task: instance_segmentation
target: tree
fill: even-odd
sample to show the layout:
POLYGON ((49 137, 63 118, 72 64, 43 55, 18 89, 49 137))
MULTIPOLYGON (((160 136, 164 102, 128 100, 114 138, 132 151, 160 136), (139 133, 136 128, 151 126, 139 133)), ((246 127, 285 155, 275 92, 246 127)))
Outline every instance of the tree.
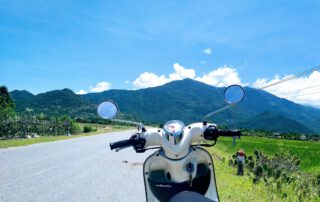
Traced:
POLYGON ((13 109, 15 108, 15 105, 13 100, 10 95, 6 86, 0 86, 0 109, 10 108, 13 109))
POLYGON ((15 114, 14 110, 15 106, 14 102, 9 93, 7 88, 4 86, 0 86, 0 138, 6 138, 14 136, 15 130, 13 130, 13 123, 15 119, 15 114))

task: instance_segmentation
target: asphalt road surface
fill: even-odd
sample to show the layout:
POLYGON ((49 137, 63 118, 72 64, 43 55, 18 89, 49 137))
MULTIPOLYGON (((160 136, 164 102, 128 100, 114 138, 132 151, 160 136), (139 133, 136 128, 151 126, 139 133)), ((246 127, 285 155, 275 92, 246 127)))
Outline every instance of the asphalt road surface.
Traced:
POLYGON ((60 201, 87 201, 145 201, 142 165, 145 159, 152 151, 147 152, 143 154, 136 154, 132 148, 125 149, 118 152, 110 151, 109 142, 119 141, 130 137, 133 131, 126 131, 78 138, 66 140, 5 149, 0 149, 0 201, 8 202, 17 201, 60 201))

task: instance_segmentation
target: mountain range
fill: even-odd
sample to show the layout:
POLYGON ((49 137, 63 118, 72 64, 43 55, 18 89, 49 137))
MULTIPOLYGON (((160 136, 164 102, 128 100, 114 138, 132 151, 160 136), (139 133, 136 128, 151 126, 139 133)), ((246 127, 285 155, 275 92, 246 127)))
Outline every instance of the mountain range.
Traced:
MULTIPOLYGON (((73 117, 90 118, 97 118, 96 112, 96 108, 99 103, 106 100, 114 100, 118 105, 121 112, 128 115, 147 122, 158 123, 163 123, 169 120, 178 119, 183 121, 187 124, 197 121, 202 121, 205 115, 222 107, 226 106, 223 93, 225 88, 214 87, 191 79, 183 79, 185 80, 173 81, 161 86, 137 90, 110 90, 99 93, 91 93, 83 95, 78 95, 68 89, 50 91, 45 93, 34 95, 27 91, 20 91, 16 90, 11 92, 12 97, 15 101, 17 113, 22 113, 27 108, 31 108, 37 113, 43 113, 47 115, 60 115, 65 114, 73 117)), ((249 129, 255 129, 285 133, 298 133, 311 134, 320 133, 320 110, 312 107, 301 105, 285 99, 276 96, 265 91, 247 87, 245 87, 246 95, 243 101, 234 107, 212 116, 207 120, 215 123, 230 127, 239 127, 249 129)))

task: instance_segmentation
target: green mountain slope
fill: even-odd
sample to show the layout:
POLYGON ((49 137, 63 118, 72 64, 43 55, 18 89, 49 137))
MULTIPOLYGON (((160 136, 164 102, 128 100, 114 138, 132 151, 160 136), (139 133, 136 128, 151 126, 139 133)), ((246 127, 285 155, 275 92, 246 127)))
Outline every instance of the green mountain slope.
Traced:
POLYGON ((302 124, 296 121, 287 118, 281 115, 275 114, 269 112, 265 112, 248 120, 247 121, 240 124, 239 123, 240 127, 248 129, 257 129, 266 128, 266 126, 268 126, 266 130, 273 132, 300 134, 298 133, 314 134, 315 132, 311 130, 302 124))
POLYGON ((34 110, 35 113, 43 113, 50 116, 53 115, 69 115, 73 117, 77 117, 92 116, 95 112, 95 105, 89 103, 87 100, 80 96, 75 94, 74 92, 68 89, 61 90, 56 90, 36 95, 34 95, 26 91, 12 91, 11 94, 16 104, 16 109, 18 113, 24 112, 26 108, 30 108, 34 110))
POLYGON ((202 120, 203 115, 208 113, 213 110, 224 106, 223 89, 221 89, 210 86, 188 79, 183 81, 176 81, 163 85, 164 86, 133 91, 119 90, 112 90, 100 93, 96 93, 84 95, 84 97, 91 103, 98 103, 110 99, 116 101, 121 111, 125 113, 134 115, 144 120, 155 122, 164 122, 173 119, 180 119, 187 123, 202 120))

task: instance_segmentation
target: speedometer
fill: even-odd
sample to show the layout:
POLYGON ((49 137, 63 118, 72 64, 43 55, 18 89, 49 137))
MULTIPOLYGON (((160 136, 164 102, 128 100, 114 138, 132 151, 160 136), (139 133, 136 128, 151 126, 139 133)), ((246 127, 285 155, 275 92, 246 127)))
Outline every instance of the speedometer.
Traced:
POLYGON ((183 122, 178 120, 174 120, 170 121, 163 125, 165 126, 163 127, 165 135, 169 141, 170 142, 174 144, 175 144, 179 143, 183 135, 183 131, 185 126, 183 122))

